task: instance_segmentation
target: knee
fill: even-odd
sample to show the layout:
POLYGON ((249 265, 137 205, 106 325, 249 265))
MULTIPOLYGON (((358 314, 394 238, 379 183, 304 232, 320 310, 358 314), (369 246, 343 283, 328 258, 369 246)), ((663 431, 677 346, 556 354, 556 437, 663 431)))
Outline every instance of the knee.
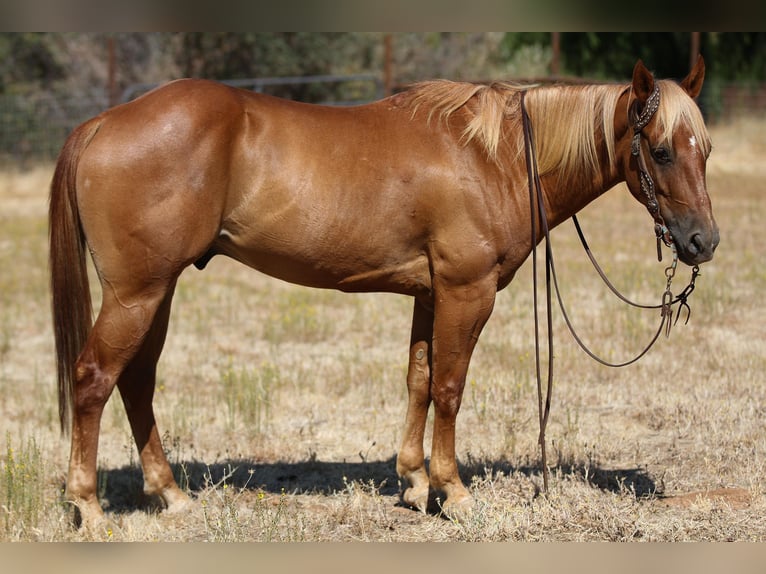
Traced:
POLYGON ((436 385, 432 392, 432 398, 436 411, 445 416, 456 416, 461 406, 463 385, 453 383, 449 384, 436 385))

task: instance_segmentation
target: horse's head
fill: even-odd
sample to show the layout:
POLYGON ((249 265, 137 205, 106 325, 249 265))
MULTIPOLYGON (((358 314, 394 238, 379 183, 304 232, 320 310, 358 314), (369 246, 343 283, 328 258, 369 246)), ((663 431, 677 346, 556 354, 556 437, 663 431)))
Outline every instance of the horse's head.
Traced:
POLYGON ((719 242, 719 230, 712 213, 711 203, 706 187, 706 162, 711 149, 710 141, 702 116, 694 100, 700 92, 704 77, 704 60, 700 57, 688 76, 679 84, 669 81, 657 81, 640 60, 635 66, 628 104, 628 129, 620 142, 621 156, 630 158, 624 165, 624 175, 631 193, 646 206, 660 225, 664 223, 676 246, 680 260, 691 266, 710 260, 719 242))

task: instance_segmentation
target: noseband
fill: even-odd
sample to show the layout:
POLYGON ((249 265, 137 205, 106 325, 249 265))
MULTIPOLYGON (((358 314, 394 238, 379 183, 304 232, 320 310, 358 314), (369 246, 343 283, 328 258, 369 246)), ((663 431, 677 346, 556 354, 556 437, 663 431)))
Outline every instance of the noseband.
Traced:
POLYGON ((651 120, 659 107, 660 99, 659 85, 655 84, 654 88, 639 113, 640 103, 636 99, 631 107, 630 118, 634 133, 631 144, 631 154, 637 158, 640 187, 646 198, 646 206, 655 223, 655 232, 657 239, 657 248, 658 260, 662 261, 661 241, 672 250, 675 264, 677 256, 675 245, 672 237, 662 217, 656 196, 654 182, 648 171, 641 147, 641 136, 643 129, 651 120))

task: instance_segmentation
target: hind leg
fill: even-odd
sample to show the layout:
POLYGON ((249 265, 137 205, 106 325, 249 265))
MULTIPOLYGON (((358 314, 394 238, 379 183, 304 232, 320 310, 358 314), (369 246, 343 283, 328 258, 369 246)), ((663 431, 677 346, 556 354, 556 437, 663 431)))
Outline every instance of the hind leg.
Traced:
POLYGON ((168 286, 154 286, 154 288, 119 295, 111 288, 104 289, 102 307, 83 351, 76 364, 73 403, 70 460, 66 492, 67 498, 78 507, 84 527, 95 526, 103 519, 103 513, 97 498, 97 453, 100 423, 104 407, 123 371, 141 349, 150 331, 156 314, 166 296, 168 286))
POLYGON ((159 496, 165 504, 169 512, 181 511, 191 500, 177 485, 162 446, 154 415, 152 404, 156 381, 156 365, 163 347, 167 330, 173 291, 171 287, 156 314, 150 330, 140 350, 121 375, 117 383, 118 389, 122 398, 140 457, 144 479, 144 493, 150 496, 159 496))
POLYGON ((429 481, 425 466, 423 444, 427 415, 431 400, 430 384, 431 380, 431 342, 433 330, 433 313, 416 300, 414 307, 407 378, 408 396, 408 404, 401 448, 397 457, 397 473, 411 485, 404 492, 402 498, 405 503, 422 511, 426 510, 429 493, 429 481))

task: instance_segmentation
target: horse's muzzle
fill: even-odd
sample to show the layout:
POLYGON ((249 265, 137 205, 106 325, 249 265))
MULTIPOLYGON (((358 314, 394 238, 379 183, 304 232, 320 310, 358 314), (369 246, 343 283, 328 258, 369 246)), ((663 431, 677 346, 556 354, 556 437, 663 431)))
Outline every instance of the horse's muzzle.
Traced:
POLYGON ((681 233, 677 235, 672 233, 678 250, 678 255, 680 260, 688 265, 697 265, 711 260, 718 245, 720 240, 719 228, 714 224, 710 229, 695 229, 686 233, 681 233))

